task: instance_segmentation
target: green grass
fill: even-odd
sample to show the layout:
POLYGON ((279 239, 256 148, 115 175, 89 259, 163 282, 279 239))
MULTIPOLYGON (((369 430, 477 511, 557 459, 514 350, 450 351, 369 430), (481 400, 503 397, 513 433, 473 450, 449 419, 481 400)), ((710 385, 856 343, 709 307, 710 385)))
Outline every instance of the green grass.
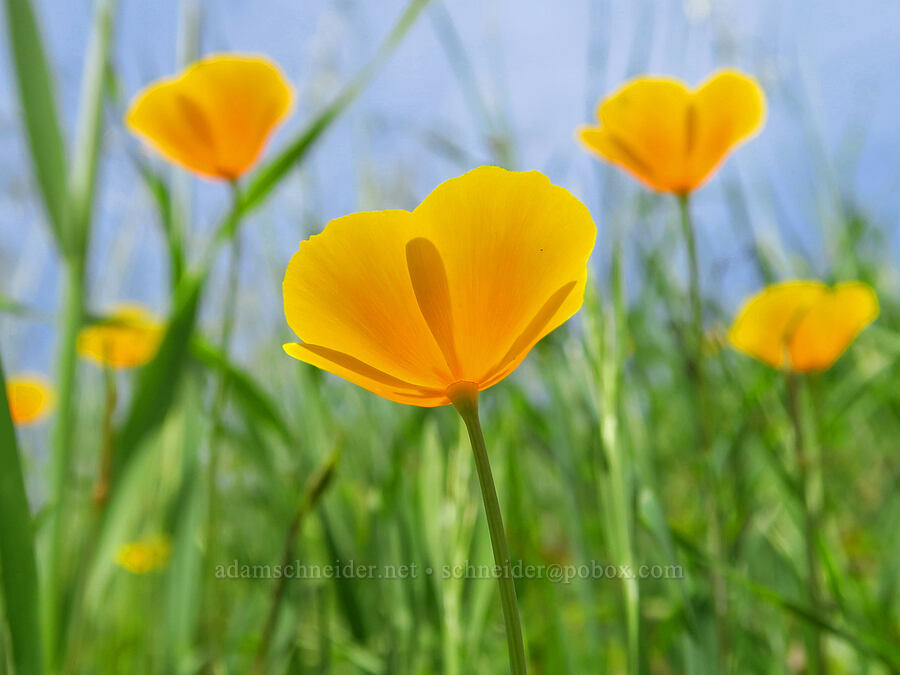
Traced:
MULTIPOLYGON (((112 493, 100 514, 91 501, 101 443, 103 373, 74 362, 74 335, 84 321, 84 251, 91 234, 94 175, 102 136, 100 105, 118 106, 113 65, 104 56, 114 20, 112 3, 99 2, 71 163, 57 124, 51 77, 28 2, 9 0, 7 18, 37 189, 68 280, 64 315, 52 318, 0 294, 2 322, 59 322, 60 400, 50 476, 36 473, 25 459, 40 433, 13 434, 7 419, 0 418, 0 618, 0 672, 71 672, 500 673, 509 667, 497 581, 443 573, 494 564, 467 431, 452 408, 426 410, 396 405, 286 357, 279 347, 288 334, 256 335, 249 358, 238 360, 219 343, 221 327, 198 322, 201 307, 224 300, 209 273, 227 246, 381 68, 428 2, 413 0, 377 53, 341 93, 245 181, 208 250, 192 251, 176 180, 138 159, 171 268, 171 310, 162 349, 144 370, 121 375, 112 493), (173 559, 159 572, 133 576, 113 563, 118 545, 161 531, 172 539, 173 559), (220 578, 230 567, 281 565, 364 566, 375 574, 293 580, 220 578), (29 514, 25 484, 46 486, 50 499, 29 514), (210 415, 215 391, 223 392, 222 415, 210 415)), ((807 539, 787 381, 784 377, 712 340, 705 342, 702 397, 691 369, 695 339, 688 274, 672 271, 671 250, 682 246, 676 200, 644 194, 619 213, 613 245, 598 247, 596 267, 579 317, 541 342, 515 374, 481 396, 481 419, 513 559, 542 577, 515 580, 530 669, 534 673, 762 673, 803 671, 819 638, 829 672, 900 672, 900 463, 900 305, 879 240, 883 233, 856 203, 839 195, 829 230, 830 278, 866 280, 878 290, 883 313, 830 371, 799 381, 798 413, 811 455, 809 496, 818 512, 812 538, 821 598, 818 609, 809 602, 807 539), (639 571, 644 564, 672 578, 610 578, 607 565, 639 571), (708 448, 699 450, 696 406, 701 405, 708 448), (580 565, 594 578, 577 578, 580 565)), ((486 107, 449 16, 441 9, 430 17, 483 131, 486 154, 511 165, 516 154, 507 123, 486 107)), ((754 241, 759 278, 809 274, 807 260, 782 255, 754 241)), ((730 323, 715 288, 700 297, 707 335, 730 323)), ((742 224, 748 196, 721 175, 734 223, 742 224)))

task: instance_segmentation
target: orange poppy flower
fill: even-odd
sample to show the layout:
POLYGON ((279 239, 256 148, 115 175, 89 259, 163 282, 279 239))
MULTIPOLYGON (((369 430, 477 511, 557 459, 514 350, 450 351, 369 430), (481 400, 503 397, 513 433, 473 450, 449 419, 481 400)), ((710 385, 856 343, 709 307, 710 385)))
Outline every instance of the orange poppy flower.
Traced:
POLYGON ((52 408, 54 400, 53 388, 44 378, 36 376, 19 376, 8 379, 6 383, 6 393, 12 420, 15 425, 25 425, 34 423, 45 417, 52 408))
POLYGON ((105 365, 118 369, 131 368, 141 366, 151 360, 155 354, 162 336, 163 325, 146 308, 135 304, 124 304, 117 306, 107 319, 82 329, 78 339, 78 352, 83 356, 101 365, 105 365))
POLYGON ((303 342, 284 345, 287 354, 335 374, 392 401, 426 407, 449 405, 448 389, 455 385, 481 392, 509 375, 539 340, 571 317, 582 305, 587 263, 597 232, 586 206, 563 188, 553 185, 540 172, 511 172, 495 167, 482 167, 440 184, 416 209, 357 213, 331 221, 321 234, 301 243, 287 269, 283 285, 286 321, 303 342))
POLYGON ((126 125, 169 160, 199 175, 214 179, 234 180, 246 172, 256 161, 268 137, 289 112, 293 98, 292 88, 276 65, 265 58, 225 54, 206 58, 191 65, 176 77, 157 81, 139 93, 133 101, 126 116, 126 125))
POLYGON ((715 74, 695 90, 691 90, 682 82, 674 78, 642 76, 629 82, 597 106, 598 126, 581 126, 576 133, 584 147, 608 161, 619 166, 650 187, 663 192, 686 194, 701 186, 734 148, 757 133, 764 123, 766 108, 764 92, 754 78, 733 70, 724 70, 715 74))
POLYGON ((879 308, 877 297, 871 287, 861 282, 844 282, 831 287, 819 281, 789 281, 768 286, 745 303, 734 322, 729 333, 729 341, 737 349, 773 367, 799 372, 821 371, 830 368, 849 346, 858 334, 878 316, 879 308))

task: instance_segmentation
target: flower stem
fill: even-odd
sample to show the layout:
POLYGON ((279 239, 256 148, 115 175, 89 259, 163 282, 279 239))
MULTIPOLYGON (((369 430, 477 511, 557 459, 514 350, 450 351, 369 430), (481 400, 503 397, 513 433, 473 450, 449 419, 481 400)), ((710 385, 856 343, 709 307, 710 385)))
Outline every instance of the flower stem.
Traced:
MULTIPOLYGON (((817 618, 824 618, 824 613, 818 581, 819 562, 816 548, 816 534, 818 517, 812 505, 810 495, 810 471, 811 456, 808 450, 806 437, 800 412, 799 387, 795 373, 787 372, 788 407, 794 433, 794 444, 798 478, 798 487, 800 502, 803 513, 803 530, 807 571, 807 589, 811 609, 817 618)), ((811 663, 810 672, 823 675, 828 671, 823 649, 821 632, 817 625, 811 628, 808 641, 811 663)))
MULTIPOLYGON (((218 378, 213 395, 208 436, 207 496, 206 549, 206 565, 211 568, 217 548, 216 523, 219 504, 218 493, 219 451, 217 447, 226 405, 228 392, 228 380, 224 368, 218 378)), ((222 357, 228 360, 237 311, 237 298, 239 290, 239 276, 242 253, 240 232, 237 228, 238 218, 233 221, 234 229, 230 231, 230 256, 220 344, 222 357)), ((210 625, 207 633, 211 652, 215 650, 215 641, 217 614, 215 607, 217 601, 214 589, 210 587, 207 591, 206 606, 210 625)), ((239 187, 236 181, 230 184, 232 201, 232 212, 237 214, 237 207, 241 197, 239 187)))
MULTIPOLYGON (((723 530, 723 517, 718 491, 719 481, 716 475, 711 454, 711 439, 708 425, 711 417, 710 405, 706 393, 706 376, 704 358, 704 341, 702 294, 695 231, 690 211, 690 192, 678 195, 680 221, 688 258, 691 314, 690 321, 692 333, 688 350, 688 370, 694 385, 695 417, 697 444, 706 464, 705 499, 710 521, 709 536, 710 546, 721 560, 725 560, 727 551, 723 530)), ((718 671, 723 672, 728 669, 728 654, 730 647, 730 633, 727 618, 727 587, 723 576, 713 569, 711 573, 712 590, 716 619, 718 671)))
MULTIPOLYGON (((693 361, 691 365, 693 375, 701 393, 704 383, 704 376, 702 364, 703 332, 702 304, 701 297, 699 268, 694 228, 690 213, 690 207, 689 194, 678 195, 678 201, 682 231, 688 256, 689 272, 689 287, 691 310, 692 347, 693 351, 692 357, 693 361)), ((700 441, 704 448, 706 444, 705 431, 705 425, 701 422, 699 429, 701 436, 700 441)))
POLYGON ((448 395, 466 425, 474 456, 485 508, 495 563, 499 571, 498 578, 512 675, 523 675, 527 673, 524 645, 509 554, 500 507, 493 479, 478 412, 478 390, 473 383, 462 382, 454 385, 448 390, 448 395))
POLYGON ((102 431, 101 457, 93 496, 95 509, 102 510, 106 503, 109 493, 109 487, 114 449, 114 438, 113 419, 117 402, 117 391, 115 373, 109 365, 104 365, 105 404, 102 431))

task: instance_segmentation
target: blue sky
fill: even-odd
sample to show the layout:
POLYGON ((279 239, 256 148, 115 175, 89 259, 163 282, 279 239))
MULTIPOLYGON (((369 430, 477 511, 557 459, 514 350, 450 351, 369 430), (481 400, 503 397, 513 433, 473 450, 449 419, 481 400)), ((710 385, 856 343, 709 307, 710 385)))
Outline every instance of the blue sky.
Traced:
MULTIPOLYGON (((757 235, 810 256, 809 273, 827 275, 830 263, 826 232, 835 209, 836 184, 889 232, 896 261, 900 212, 900 87, 900 3, 884 0, 753 1, 667 0, 546 2, 506 0, 448 0, 427 11, 383 71, 313 153, 304 170, 285 185, 248 228, 249 254, 244 274, 262 325, 281 330, 279 276, 298 242, 332 218, 360 209, 414 206, 437 183, 493 157, 481 131, 485 115, 513 138, 517 168, 539 169, 583 199, 592 210, 601 232, 596 261, 601 265, 611 231, 620 228, 633 238, 662 236, 657 231, 635 232, 622 209, 641 188, 584 154, 572 139, 575 126, 589 120, 596 99, 639 72, 670 73, 696 83, 717 67, 737 66, 760 78, 771 104, 765 131, 737 153, 697 197, 695 208, 708 283, 722 289, 727 306, 760 283, 745 263, 746 237, 737 232, 723 203, 726 185, 740 185, 750 196, 750 223, 757 235), (481 103, 472 106, 472 89, 461 84, 448 56, 446 33, 450 25, 458 36, 481 103)), ((229 50, 265 53, 280 63, 298 90, 298 110, 270 145, 283 144, 372 54, 406 4, 397 0, 259 0, 211 0, 201 3, 202 53, 229 50)), ((163 252, 150 203, 126 154, 138 148, 111 109, 92 252, 91 305, 99 309, 118 300, 139 299, 165 312, 167 300, 163 252)), ((2 291, 52 311, 57 299, 57 263, 40 211, 30 194, 31 176, 20 134, 7 47, 0 54, 0 258, 2 291)), ((175 71, 181 0, 121 0, 116 29, 115 62, 127 98, 148 81, 175 71)), ((74 125, 81 65, 90 25, 90 0, 36 0, 56 74, 60 103, 68 130, 74 125)), ((42 370, 52 355, 52 332, 45 327, 0 322, 16 346, 19 361, 42 370)), ((226 195, 220 185, 194 183, 197 247, 222 208, 226 195)), ((215 321, 215 306, 207 308, 207 321, 215 321)))

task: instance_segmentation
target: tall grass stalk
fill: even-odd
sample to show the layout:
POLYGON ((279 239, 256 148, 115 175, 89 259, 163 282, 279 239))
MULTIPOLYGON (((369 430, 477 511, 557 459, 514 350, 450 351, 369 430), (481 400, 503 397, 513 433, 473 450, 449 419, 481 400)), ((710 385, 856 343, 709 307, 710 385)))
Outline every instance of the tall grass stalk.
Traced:
MULTIPOLYGON (((286 569, 294 561, 297 541, 306 518, 315 507, 329 486, 336 470, 340 446, 338 445, 319 469, 315 471, 306 484, 301 500, 288 528, 283 546, 282 567, 286 569)), ((260 674, 264 673, 269 650, 284 603, 287 589, 288 577, 283 574, 273 586, 270 603, 262 633, 253 672, 260 674)))
MULTIPOLYGON (((617 241, 613 247, 613 260, 610 273, 613 298, 613 311, 607 314, 612 319, 605 322, 605 343, 600 367, 601 437, 609 469, 606 488, 610 493, 614 516, 611 524, 617 561, 628 569, 635 569, 633 538, 634 525, 633 510, 633 477, 632 464, 624 446, 620 425, 623 376, 623 350, 626 337, 623 272, 621 262, 621 246, 617 241)), ((631 575, 624 575, 623 586, 625 605, 629 672, 635 675, 640 671, 640 591, 638 579, 631 575)))

